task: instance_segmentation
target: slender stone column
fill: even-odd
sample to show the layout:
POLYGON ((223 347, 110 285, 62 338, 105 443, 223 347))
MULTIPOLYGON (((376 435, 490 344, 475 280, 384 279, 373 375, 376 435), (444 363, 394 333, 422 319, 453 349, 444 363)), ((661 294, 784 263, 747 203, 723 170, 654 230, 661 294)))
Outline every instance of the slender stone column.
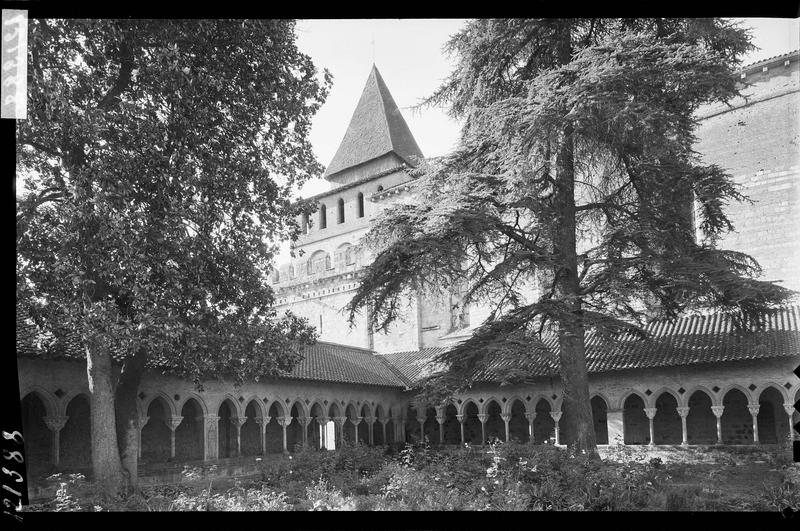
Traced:
POLYGON ((374 446, 374 437, 373 432, 374 428, 375 418, 370 416, 371 417, 364 417, 367 424, 368 430, 368 442, 369 446, 374 446))
POLYGON ((58 467, 60 459, 60 432, 64 427, 69 417, 67 416, 45 416, 43 419, 47 427, 52 433, 51 456, 51 463, 58 467))
POLYGON ((261 454, 266 456, 266 430, 267 426, 271 419, 271 417, 257 417, 255 420, 259 427, 260 438, 261 448, 261 454))
POLYGON ((724 406, 711 406, 712 413, 714 414, 716 418, 717 440, 716 444, 720 445, 723 443, 722 436, 721 418, 724 410, 724 406))
POLYGON ((327 425, 330 420, 328 417, 318 417, 317 420, 318 424, 322 427, 321 434, 321 447, 327 450, 329 449, 329 442, 327 436, 327 425))
POLYGON ((789 430, 788 435, 788 440, 792 442, 795 438, 793 422, 793 416, 795 412, 794 403, 783 403, 784 409, 788 417, 788 426, 789 430))
POLYGON ((141 459, 142 455, 142 447, 141 434, 143 429, 149 421, 149 416, 140 416, 138 420, 138 431, 137 435, 138 451, 138 459, 141 459))
POLYGON ((387 423, 391 420, 388 418, 379 418, 379 422, 381 423, 382 429, 382 440, 384 445, 388 445, 389 443, 386 438, 386 427, 387 423))
POLYGON ((288 417, 284 416, 285 417, 277 417, 277 419, 282 428, 282 438, 283 454, 289 454, 287 443, 287 429, 289 425, 290 425, 292 421, 292 417, 288 417))
POLYGON ((175 433, 177 428, 179 427, 183 420, 183 416, 171 416, 167 423, 170 430, 170 442, 171 446, 170 453, 170 457, 174 459, 176 454, 175 447, 176 434, 175 433))
POLYGON ((460 435, 461 445, 465 444, 464 425, 465 420, 465 416, 463 415, 456 415, 456 417, 460 425, 460 435))
POLYGON ((218 432, 217 434, 219 417, 218 415, 211 414, 202 416, 204 423, 204 435, 205 441, 204 460, 213 460, 218 459, 218 432))
POLYGON ((346 420, 347 422, 347 417, 334 417, 333 420, 339 428, 339 446, 340 448, 344 446, 344 427, 346 420))
POLYGON ((529 423, 529 439, 531 444, 533 444, 535 440, 534 435, 534 421, 536 417, 536 411, 531 413, 526 413, 525 416, 529 423))
POLYGON ((501 415, 501 419, 504 421, 505 427, 505 442, 509 442, 510 438, 510 432, 509 423, 511 419, 511 415, 505 414, 506 415, 501 415))
POLYGON ((754 444, 759 445, 759 438, 757 417, 759 412, 760 406, 757 404, 749 404, 748 409, 750 413, 752 418, 753 434, 754 444))
POLYGON ((562 411, 551 411, 550 414, 555 423, 555 444, 560 446, 560 437, 559 422, 562 415, 562 411))
POLYGON ((248 417, 234 417, 230 419, 234 426, 236 433, 236 439, 237 443, 236 452, 236 457, 240 457, 242 455, 241 448, 241 430, 242 426, 246 423, 248 417))
POLYGON ((486 421, 488 420, 489 416, 488 414, 478 414, 478 418, 481 424, 481 437, 482 435, 481 445, 485 445, 486 443, 485 426, 486 421))
POLYGON ((681 406, 676 408, 678 413, 681 418, 682 432, 682 439, 681 446, 685 447, 688 446, 687 416, 688 416, 690 407, 686 406, 681 406))
POLYGON ((439 444, 442 445, 444 444, 444 426, 443 426, 446 420, 446 417, 437 415, 436 420, 439 425, 439 444))
POLYGON ((309 425, 313 419, 312 417, 298 417, 298 421, 302 429, 301 440, 304 447, 308 444, 307 437, 308 436, 307 431, 309 425))
POLYGON ((359 442, 358 435, 358 427, 361 422, 362 422, 363 418, 359 416, 352 419, 350 419, 350 421, 353 425, 354 429, 354 443, 356 446, 359 442))
POLYGON ((655 446, 654 427, 654 418, 657 412, 657 408, 644 408, 644 411, 648 419, 649 423, 649 431, 650 439, 649 446, 655 446))

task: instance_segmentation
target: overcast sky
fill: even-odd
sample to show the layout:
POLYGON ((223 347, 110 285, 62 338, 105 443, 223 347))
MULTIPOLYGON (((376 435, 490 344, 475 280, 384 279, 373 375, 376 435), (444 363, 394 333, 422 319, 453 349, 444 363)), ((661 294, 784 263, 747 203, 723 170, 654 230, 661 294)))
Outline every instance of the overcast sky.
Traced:
MULTIPOLYGON (((464 19, 359 19, 355 20, 300 20, 297 25, 298 47, 309 55, 319 68, 327 68, 333 75, 333 85, 327 101, 314 118, 311 139, 318 160, 324 165, 329 164, 345 132, 374 60, 396 102, 400 108, 425 157, 443 156, 452 149, 457 141, 459 128, 441 109, 427 109, 414 113, 410 108, 432 93, 454 66, 442 49, 449 36, 458 31, 464 23, 464 19)), ((800 48, 800 19, 776 19, 754 18, 742 20, 752 29, 753 43, 760 48, 744 59, 746 64, 800 48)), ((306 197, 329 190, 330 184, 322 178, 308 182, 301 190, 301 195, 306 197)))

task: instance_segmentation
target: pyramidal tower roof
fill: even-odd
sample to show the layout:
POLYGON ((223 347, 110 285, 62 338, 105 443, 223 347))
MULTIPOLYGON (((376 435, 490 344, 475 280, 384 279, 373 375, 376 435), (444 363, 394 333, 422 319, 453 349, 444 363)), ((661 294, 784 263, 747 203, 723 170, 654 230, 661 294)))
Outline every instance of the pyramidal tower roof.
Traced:
POLYGON ((414 158, 423 156, 400 111, 376 66, 374 64, 343 139, 325 173, 325 178, 392 152, 411 165, 416 165, 414 158))

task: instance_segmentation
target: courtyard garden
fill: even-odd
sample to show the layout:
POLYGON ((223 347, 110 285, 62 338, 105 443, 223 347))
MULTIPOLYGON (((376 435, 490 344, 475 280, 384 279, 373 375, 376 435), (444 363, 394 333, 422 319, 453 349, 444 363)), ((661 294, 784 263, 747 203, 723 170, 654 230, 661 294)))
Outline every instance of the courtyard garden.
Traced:
POLYGON ((94 491, 81 475, 58 474, 49 479, 59 485, 54 499, 26 507, 25 511, 267 511, 429 510, 708 511, 783 511, 800 509, 800 464, 792 463, 787 449, 746 447, 605 447, 600 449, 601 460, 589 460, 563 447, 497 442, 484 446, 438 448, 424 444, 387 447, 348 446, 331 452, 299 448, 292 456, 262 463, 259 477, 195 480, 188 469, 186 483, 142 488, 138 493, 125 497, 110 498, 94 491))

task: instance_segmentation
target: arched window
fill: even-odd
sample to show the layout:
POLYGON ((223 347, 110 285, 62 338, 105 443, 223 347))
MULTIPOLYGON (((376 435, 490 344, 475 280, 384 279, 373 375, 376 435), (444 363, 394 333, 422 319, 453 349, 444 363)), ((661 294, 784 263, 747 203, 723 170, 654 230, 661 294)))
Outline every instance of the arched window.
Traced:
POLYGON ((327 225, 326 214, 326 207, 323 203, 320 208, 320 229, 325 229, 327 225))
POLYGON ((338 222, 339 224, 344 223, 345 219, 345 214, 344 201, 342 198, 338 198, 338 222))
POLYGON ((304 235, 309 233, 309 216, 306 212, 306 214, 303 214, 301 222, 301 229, 304 235))
POLYGON ((357 215, 359 218, 364 217, 364 197, 363 193, 359 192, 357 198, 357 215))

